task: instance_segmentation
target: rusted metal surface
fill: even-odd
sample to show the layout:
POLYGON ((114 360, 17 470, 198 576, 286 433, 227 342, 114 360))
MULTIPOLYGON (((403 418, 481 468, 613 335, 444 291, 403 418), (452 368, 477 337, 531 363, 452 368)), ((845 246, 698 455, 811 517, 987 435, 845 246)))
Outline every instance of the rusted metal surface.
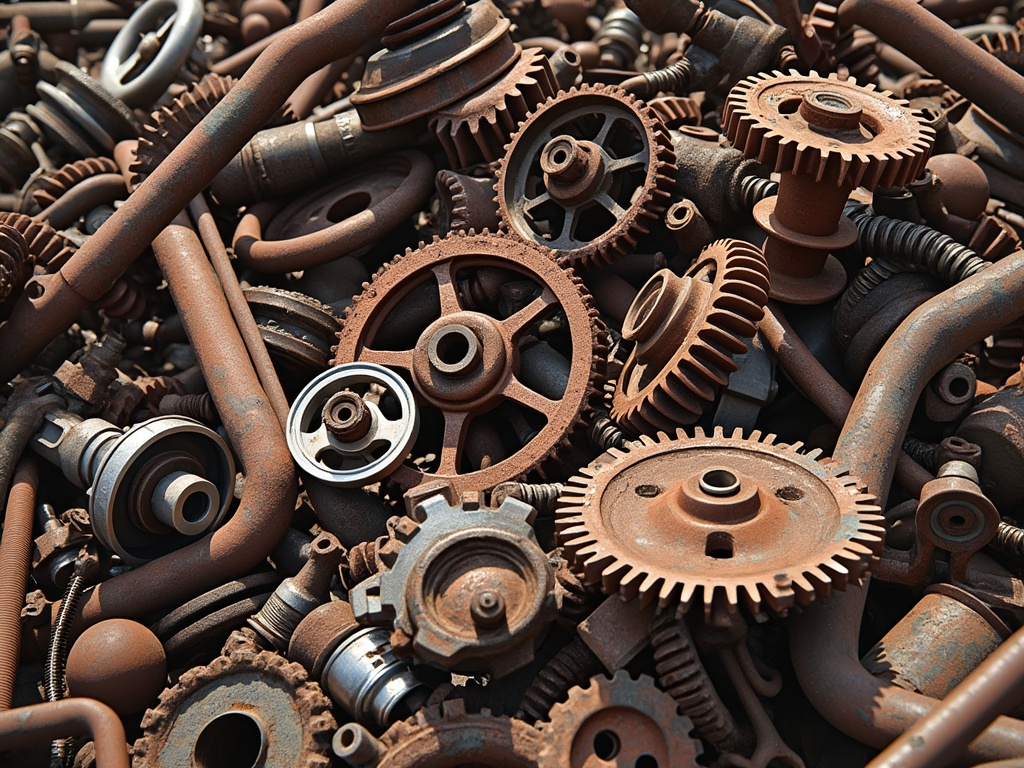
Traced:
POLYGON ((254 767, 492 765, 513 768, 1011 765, 1024 753, 1019 687, 1024 609, 1024 249, 1023 21, 991 0, 847 0, 842 3, 536 0, 337 0, 85 0, 0 6, 0 491, 6 507, 0 544, 0 764, 12 766, 254 767))

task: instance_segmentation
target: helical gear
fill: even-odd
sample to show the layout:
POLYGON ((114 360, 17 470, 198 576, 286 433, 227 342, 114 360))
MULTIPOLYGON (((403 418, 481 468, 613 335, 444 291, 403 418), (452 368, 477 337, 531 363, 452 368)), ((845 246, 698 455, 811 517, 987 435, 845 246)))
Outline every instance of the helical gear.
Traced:
POLYGON ((592 678, 585 687, 573 687, 565 701, 554 705, 549 714, 549 721, 539 726, 544 745, 539 762, 540 768, 583 768, 598 765, 616 768, 638 765, 671 766, 675 768, 696 768, 698 758, 703 752, 700 742, 689 736, 693 726, 689 719, 678 714, 675 701, 657 688, 651 678, 644 676, 634 679, 623 669, 610 678, 602 675, 592 678))
POLYGON ((523 49, 508 72, 482 90, 457 103, 442 108, 433 118, 433 127, 437 136, 454 168, 465 168, 475 164, 496 162, 503 156, 505 147, 520 124, 530 112, 558 91, 553 71, 547 58, 540 48, 523 49))
POLYGON ((583 85, 550 98, 525 119, 508 146, 498 169, 496 189, 503 229, 515 238, 554 250, 557 256, 568 263, 606 263, 634 248, 669 204, 676 170, 673 142, 655 110, 618 87, 583 85), (549 173, 538 174, 540 157, 547 151, 567 180, 564 184, 549 173), (560 162, 560 148, 551 146, 563 131, 577 149, 570 162, 560 162), (624 129, 612 131, 616 123, 623 123, 624 129), (589 219, 585 227, 581 225, 582 217, 589 219))
POLYGON ((391 482, 408 489, 430 479, 444 479, 459 491, 488 490, 505 481, 523 479, 532 471, 544 476, 549 460, 566 447, 596 400, 604 379, 607 351, 606 332, 588 293, 572 271, 561 267, 546 252, 503 235, 456 233, 405 253, 381 268, 343 317, 333 364, 357 361, 380 363, 410 377, 424 420, 424 409, 442 414, 445 426, 421 430, 421 441, 445 430, 441 448, 430 446, 437 457, 436 466, 404 464, 389 477, 391 482), (571 347, 564 349, 569 368, 566 387, 560 400, 537 395, 520 381, 515 362, 523 353, 511 341, 527 334, 536 323, 558 311, 563 313, 571 347), (510 401, 544 417, 544 423, 521 447, 487 466, 465 466, 464 451, 474 418, 493 412, 510 401), (501 301, 480 312, 469 285, 459 285, 460 271, 491 268, 517 272, 520 280, 532 282, 540 294, 519 312, 536 311, 534 319, 518 313, 501 319, 501 301), (443 372, 429 345, 471 325, 481 347, 481 358, 457 378, 443 372), (413 286, 423 286, 425 280, 438 286, 441 311, 425 309, 430 315, 397 325, 384 320, 401 315, 413 286), (402 336, 401 352, 382 346, 383 331, 402 336))
POLYGON ((732 357, 746 353, 745 340, 756 334, 756 323, 762 318, 769 288, 768 266, 758 248, 741 240, 721 240, 707 246, 682 279, 667 269, 655 274, 637 296, 624 322, 623 337, 637 343, 619 375, 610 414, 615 421, 639 433, 652 433, 695 422, 738 366, 732 357))
POLYGON ((840 185, 875 187, 901 187, 921 174, 930 153, 935 132, 903 101, 871 84, 859 85, 852 78, 844 79, 834 74, 822 77, 813 72, 808 75, 776 72, 756 74, 740 82, 730 91, 723 109, 722 122, 726 134, 735 147, 779 173, 806 174, 817 179, 827 178, 840 185), (812 127, 799 108, 807 96, 830 100, 846 111, 861 109, 862 122, 870 120, 873 135, 865 142, 860 131, 856 142, 843 142, 812 127))
POLYGON ((100 174, 119 173, 117 165, 110 157, 95 157, 73 161, 56 170, 42 174, 30 181, 23 192, 23 205, 30 203, 42 210, 46 209, 71 188, 88 178, 100 174))
POLYGON ((603 591, 681 613, 700 603, 708 616, 717 607, 734 613, 741 603, 756 616, 766 607, 781 615, 794 605, 805 605, 864 577, 882 545, 879 509, 857 479, 832 462, 819 461, 820 450, 802 454, 800 445, 776 444, 774 436, 753 432, 746 439, 738 429, 728 438, 719 427, 709 437, 698 427, 691 438, 680 429, 673 439, 662 433, 656 440, 645 435, 624 450, 611 449, 566 483, 555 519, 559 542, 587 583, 601 583, 603 591))
POLYGON ((143 734, 134 744, 134 768, 174 768, 194 764, 196 752, 208 750, 215 755, 214 745, 202 742, 222 717, 234 718, 219 729, 219 750, 241 751, 248 746, 240 733, 253 730, 252 720, 260 727, 266 751, 263 765, 285 768, 327 768, 330 764, 331 737, 337 726, 331 712, 331 703, 316 684, 308 681, 305 669, 275 653, 259 650, 250 629, 232 633, 221 655, 207 665, 193 668, 180 677, 176 685, 164 691, 157 706, 146 711, 142 720, 143 734))

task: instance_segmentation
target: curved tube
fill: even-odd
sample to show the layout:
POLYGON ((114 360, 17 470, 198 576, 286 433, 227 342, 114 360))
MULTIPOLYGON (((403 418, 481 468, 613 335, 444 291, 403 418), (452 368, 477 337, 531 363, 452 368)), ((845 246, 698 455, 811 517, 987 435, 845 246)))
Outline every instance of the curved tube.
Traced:
POLYGON ((95 745, 96 765, 105 768, 130 768, 125 732, 122 723, 112 708, 94 699, 86 698, 69 698, 60 701, 33 705, 0 713, 0 751, 34 746, 56 739, 77 735, 90 735, 95 745))
POLYGON ((190 340, 218 412, 246 476, 245 488, 237 510, 224 526, 201 540, 98 585, 82 604, 79 628, 107 618, 138 618, 166 605, 179 605, 211 587, 236 577, 262 561, 288 529, 298 489, 295 469, 278 420, 259 381, 211 265, 184 212, 153 241, 153 250, 190 340))
POLYGON ((43 211, 33 217, 37 221, 46 221, 52 228, 60 230, 68 227, 80 217, 95 207, 128 197, 124 179, 120 174, 110 173, 97 175, 85 179, 69 190, 43 211))
MULTIPOLYGON (((959 352, 1024 314, 1024 251, 1018 251, 923 304, 904 321, 874 360, 855 398, 835 452, 835 458, 866 483, 884 508, 896 460, 915 405, 926 383, 959 352)), ((843 732, 869 745, 883 747, 941 703, 875 678, 858 663, 857 644, 866 588, 850 588, 792 618, 790 626, 791 651, 801 688, 822 716, 843 732)), ((966 754, 975 761, 1004 759, 1024 754, 1024 721, 1000 717, 971 744, 966 754)))
POLYGON ((25 590, 31 559, 33 518, 38 480, 38 472, 34 461, 26 460, 18 465, 7 504, 0 547, 0 565, 5 576, 0 582, 0 711, 9 710, 12 703, 21 645, 21 610, 25 600, 25 590))
POLYGON ((57 273, 33 278, 34 289, 25 292, 6 325, 0 331, 0 346, 6 353, 0 361, 0 380, 7 381, 21 371, 53 337, 67 328, 84 308, 104 294, 114 281, 267 122, 306 76, 378 35, 389 22, 419 6, 416 0, 368 4, 360 0, 338 0, 310 19, 288 28, 268 47, 231 91, 57 273))
POLYGON ((1024 99, 1007 98, 1007 94, 1024 94, 1024 78, 912 0, 843 0, 839 13, 842 27, 858 25, 872 32, 885 42, 902 52, 1013 131, 1024 134, 1024 99))

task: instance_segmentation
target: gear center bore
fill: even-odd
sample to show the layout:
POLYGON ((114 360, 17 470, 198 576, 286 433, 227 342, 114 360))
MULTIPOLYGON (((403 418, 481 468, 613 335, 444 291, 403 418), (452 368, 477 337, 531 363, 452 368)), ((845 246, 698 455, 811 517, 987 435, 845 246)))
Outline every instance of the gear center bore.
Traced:
POLYGON ((808 91, 804 93, 798 109, 799 113, 811 126, 831 131, 856 131, 860 130, 863 109, 841 94, 829 91, 808 91))
POLYGON ((553 198, 566 205, 575 206, 593 198, 602 187, 606 178, 606 164, 609 159, 600 145, 588 140, 577 140, 568 135, 560 135, 548 142, 541 153, 540 164, 546 188, 553 198))
MULTIPOLYGON (((673 515, 682 515, 713 526, 729 526, 747 522, 757 516, 762 508, 762 498, 757 483, 734 469, 722 466, 709 469, 685 479, 666 490, 654 503, 673 515)), ((707 555, 713 557, 721 557, 720 546, 713 546, 716 534, 712 533, 708 538, 707 555)), ((731 537, 727 532, 716 538, 731 543, 731 537)))
POLYGON ((499 323, 486 315, 464 311, 441 317, 426 328, 419 338, 413 353, 413 374, 418 390, 429 400, 462 410, 479 407, 492 400, 502 397, 499 384, 507 372, 506 341, 499 323))

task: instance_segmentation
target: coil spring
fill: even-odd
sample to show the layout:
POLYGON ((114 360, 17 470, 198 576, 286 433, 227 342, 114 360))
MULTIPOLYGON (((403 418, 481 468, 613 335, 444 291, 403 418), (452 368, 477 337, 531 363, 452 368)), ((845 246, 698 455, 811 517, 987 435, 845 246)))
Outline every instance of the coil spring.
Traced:
POLYGON ((595 446, 604 451, 614 448, 622 448, 627 441, 625 435, 619 426, 612 420, 606 411, 596 411, 588 427, 587 434, 588 438, 595 446))
POLYGON ((736 195, 735 207, 739 210, 751 210, 761 200, 778 195, 778 183, 766 178, 754 175, 747 175, 740 179, 736 195))
POLYGON ((662 92, 683 95, 689 93, 694 74, 691 62, 687 59, 683 58, 672 64, 661 69, 643 73, 648 88, 647 95, 654 95, 662 92))
POLYGON ((534 723, 545 719, 552 706, 567 699, 569 689, 575 686, 584 684, 594 675, 602 671, 602 664, 580 637, 576 636, 554 656, 549 661, 539 672, 524 694, 516 717, 534 723))
MULTIPOLYGON (((76 614, 85 580, 81 572, 76 571, 67 585, 54 627, 44 672, 44 690, 48 702, 55 702, 64 699, 66 695, 66 662, 72 619, 76 614)), ((51 766, 64 766, 71 749, 72 739, 57 739, 51 743, 51 766)))
POLYGON ((990 545, 997 550, 1018 559, 1024 559, 1024 529, 1006 521, 1001 521, 998 526, 996 535, 990 545))
POLYGON ((907 438, 903 443, 902 450, 911 458, 916 462, 929 471, 933 473, 938 469, 937 464, 938 444, 928 442, 913 438, 907 438))
POLYGON ((603 58, 612 58, 619 67, 627 68, 632 66, 639 55, 644 32, 644 28, 636 14, 627 8, 618 8, 606 14, 594 39, 601 50, 603 58))
POLYGON ((185 395, 167 395, 160 400, 159 411, 161 415, 179 415, 206 423, 212 423, 218 420, 216 410, 209 391, 201 394, 185 395))
POLYGON ((343 565, 343 582, 349 590, 378 572, 378 566, 375 556, 376 549, 382 543, 380 539, 363 542, 349 549, 346 561, 343 565))
MULTIPOLYGON (((834 325, 838 328, 844 325, 838 320, 842 318, 848 318, 862 299, 886 280, 903 271, 885 258, 877 255, 857 273, 837 304, 834 311, 834 325)), ((849 343, 850 338, 839 338, 845 348, 849 343)))
POLYGON ((517 482, 509 482, 500 484, 493 489, 491 498, 493 506, 498 506, 507 498, 512 498, 522 501, 537 510, 538 514, 545 515, 553 514, 557 500, 561 494, 563 487, 562 483, 533 484, 517 482))

